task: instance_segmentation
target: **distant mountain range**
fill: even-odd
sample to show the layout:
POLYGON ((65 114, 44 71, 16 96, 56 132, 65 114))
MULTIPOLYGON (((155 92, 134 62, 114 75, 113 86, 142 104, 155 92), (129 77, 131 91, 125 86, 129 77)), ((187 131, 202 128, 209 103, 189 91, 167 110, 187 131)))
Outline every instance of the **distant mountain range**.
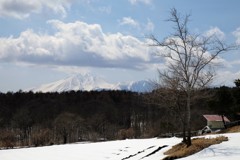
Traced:
POLYGON ((60 80, 50 83, 41 85, 41 86, 36 87, 28 89, 25 91, 41 92, 45 93, 46 92, 56 92, 75 91, 82 90, 80 91, 84 91, 109 90, 123 90, 137 92, 147 92, 152 91, 153 88, 151 83, 149 81, 145 80, 128 82, 120 82, 115 84, 106 82, 106 81, 101 78, 87 74, 84 75, 79 74, 60 80))

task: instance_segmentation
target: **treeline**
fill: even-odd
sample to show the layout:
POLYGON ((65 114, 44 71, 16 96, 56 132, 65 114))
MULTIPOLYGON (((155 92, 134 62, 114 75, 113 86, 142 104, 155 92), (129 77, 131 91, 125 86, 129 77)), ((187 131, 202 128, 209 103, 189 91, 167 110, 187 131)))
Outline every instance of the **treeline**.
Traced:
POLYGON ((0 94, 0 117, 1 133, 0 138, 2 146, 8 147, 17 146, 34 146, 55 144, 76 142, 79 141, 92 141, 131 138, 135 137, 148 136, 152 135, 149 123, 154 126, 159 118, 160 110, 155 106, 150 106, 142 101, 142 94, 122 91, 101 91, 81 92, 83 91, 73 92, 75 91, 60 93, 39 93, 27 92, 21 92, 13 93, 0 94))
MULTIPOLYGON (((156 102, 149 97, 156 96, 152 93, 142 94, 124 91, 90 91, 92 92, 75 91, 59 93, 44 93, 22 92, 21 91, 14 93, 10 92, 6 93, 0 93, 0 148, 9 148, 17 146, 36 146, 56 144, 69 143, 83 141, 94 141, 132 138, 153 137, 161 135, 163 133, 172 133, 181 131, 178 113, 172 111, 173 109, 166 104, 157 102, 162 101, 160 97, 156 102)), ((210 89, 211 97, 203 100, 199 99, 193 106, 192 117, 192 125, 194 130, 201 129, 206 123, 201 115, 205 114, 224 114, 233 120, 237 118, 235 113, 240 112, 240 89, 236 88, 220 87, 221 88, 210 89)))

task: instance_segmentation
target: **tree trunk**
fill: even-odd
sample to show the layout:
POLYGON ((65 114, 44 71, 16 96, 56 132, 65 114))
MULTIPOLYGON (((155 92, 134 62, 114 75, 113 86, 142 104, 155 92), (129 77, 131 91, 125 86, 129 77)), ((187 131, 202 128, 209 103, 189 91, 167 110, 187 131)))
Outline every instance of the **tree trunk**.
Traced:
POLYGON ((63 143, 66 144, 67 143, 67 139, 68 135, 67 131, 64 126, 63 131, 63 143))
POLYGON ((63 142, 65 145, 67 142, 67 135, 64 135, 63 138, 64 141, 63 142))
POLYGON ((223 124, 225 129, 227 128, 226 125, 225 118, 224 120, 224 115, 221 115, 223 124))
POLYGON ((183 127, 182 125, 183 129, 182 127, 183 131, 182 130, 183 133, 183 138, 182 142, 185 143, 187 143, 186 134, 186 120, 185 115, 183 121, 182 119, 182 123, 183 127))
POLYGON ((190 125, 191 121, 191 107, 190 109, 191 101, 191 97, 189 92, 187 96, 187 100, 186 115, 186 122, 187 136, 187 144, 186 142, 187 146, 191 146, 192 142, 191 144, 191 123, 190 125))

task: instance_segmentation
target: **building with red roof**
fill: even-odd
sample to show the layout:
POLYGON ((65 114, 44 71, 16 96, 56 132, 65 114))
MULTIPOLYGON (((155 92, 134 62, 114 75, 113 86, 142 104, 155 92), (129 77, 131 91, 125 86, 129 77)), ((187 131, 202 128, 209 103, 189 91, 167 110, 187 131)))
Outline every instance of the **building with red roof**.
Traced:
POLYGON ((207 126, 208 126, 213 130, 219 129, 223 129, 225 124, 230 122, 230 121, 226 116, 218 115, 203 115, 203 116, 207 121, 207 126))

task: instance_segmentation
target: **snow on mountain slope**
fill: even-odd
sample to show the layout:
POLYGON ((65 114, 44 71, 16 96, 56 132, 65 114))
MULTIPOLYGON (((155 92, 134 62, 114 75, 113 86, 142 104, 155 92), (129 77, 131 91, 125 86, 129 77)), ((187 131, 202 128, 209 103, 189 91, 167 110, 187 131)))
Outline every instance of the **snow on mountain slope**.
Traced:
POLYGON ((153 90, 153 86, 152 85, 149 81, 143 80, 139 81, 134 81, 129 83, 125 82, 126 83, 120 83, 116 84, 115 89, 122 90, 124 90, 136 92, 148 92, 153 90))
POLYGON ((75 75, 62 80, 57 81, 47 84, 41 85, 41 86, 29 89, 27 90, 30 90, 34 92, 61 92, 74 90, 75 91, 79 90, 86 91, 104 89, 111 89, 115 86, 111 84, 104 81, 103 79, 89 75, 90 74, 83 75, 77 74, 79 75, 75 75))
POLYGON ((146 81, 139 81, 127 83, 121 83, 113 84, 109 83, 102 79, 98 77, 90 75, 91 74, 82 75, 78 74, 67 78, 62 80, 57 81, 47 84, 41 85, 41 86, 28 89, 25 91, 41 92, 45 93, 46 92, 57 92, 72 91, 70 90, 76 91, 81 90, 81 91, 102 90, 124 90, 138 92, 147 92, 152 90, 152 88, 150 82, 146 81))

